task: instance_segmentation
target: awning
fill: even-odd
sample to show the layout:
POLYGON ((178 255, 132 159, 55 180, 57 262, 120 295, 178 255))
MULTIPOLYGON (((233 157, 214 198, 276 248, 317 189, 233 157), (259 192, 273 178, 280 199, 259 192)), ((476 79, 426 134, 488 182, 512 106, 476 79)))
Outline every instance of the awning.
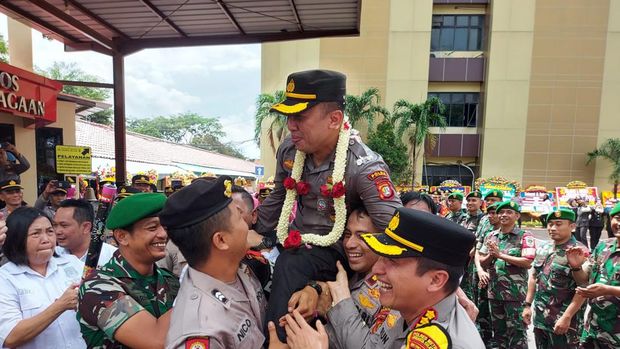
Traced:
MULTIPOLYGON (((155 170, 160 177, 172 174, 183 169, 173 165, 157 164, 131 161, 127 161, 127 172, 134 174, 141 171, 155 170)), ((100 158, 92 157, 92 165, 93 171, 99 168, 110 168, 115 166, 115 159, 100 158)))
POLYGON ((175 163, 173 164, 184 170, 192 172, 198 175, 208 172, 212 173, 216 175, 227 175, 233 177, 241 176, 248 178, 256 178, 255 174, 250 172, 238 171, 226 169, 210 167, 189 164, 175 163))

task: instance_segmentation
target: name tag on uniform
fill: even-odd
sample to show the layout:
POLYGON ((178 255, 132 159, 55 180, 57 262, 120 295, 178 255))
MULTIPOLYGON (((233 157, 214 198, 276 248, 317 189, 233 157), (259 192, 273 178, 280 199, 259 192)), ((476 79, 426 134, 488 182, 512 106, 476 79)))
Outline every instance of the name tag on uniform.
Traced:
POLYGON ((237 338, 238 342, 239 342, 243 341, 249 332, 250 328, 252 324, 251 320, 246 318, 241 324, 237 332, 237 338))

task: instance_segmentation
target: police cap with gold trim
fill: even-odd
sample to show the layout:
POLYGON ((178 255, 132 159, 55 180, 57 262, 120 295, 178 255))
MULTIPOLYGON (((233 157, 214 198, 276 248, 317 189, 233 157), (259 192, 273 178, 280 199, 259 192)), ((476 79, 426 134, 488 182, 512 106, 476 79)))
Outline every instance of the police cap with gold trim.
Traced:
POLYGON ((132 184, 150 184, 150 181, 148 176, 147 175, 137 174, 139 175, 134 175, 131 180, 132 184))
POLYGON ((287 83, 285 93, 285 100, 272 106, 270 112, 277 112, 289 116, 297 114, 322 102, 336 102, 344 105, 346 90, 346 76, 341 73, 329 70, 308 70, 290 74, 287 79, 287 83))
POLYGON ((205 220, 226 208, 232 201, 232 188, 233 180, 228 176, 221 176, 212 181, 198 180, 183 188, 169 197, 164 208, 159 216, 161 224, 168 229, 174 229, 187 227, 196 224, 205 220))
POLYGON ((565 208, 561 208, 558 210, 552 211, 547 214, 546 222, 549 222, 551 220, 555 220, 559 219, 564 220, 568 220, 572 222, 575 222, 576 218, 575 212, 571 209, 565 208))
POLYGON ((56 187, 52 193, 53 194, 58 194, 60 193, 67 194, 69 188, 71 188, 71 184, 67 181, 58 181, 56 185, 56 187))
POLYGON ((134 187, 130 186, 122 186, 117 189, 117 197, 119 200, 125 198, 134 194, 141 193, 142 191, 134 187))
POLYGON ((0 191, 6 190, 17 189, 23 189, 23 188, 20 183, 20 180, 12 179, 13 180, 8 180, 0 182, 0 191))
POLYGON ((469 253, 475 241, 475 235, 465 228, 441 217, 421 211, 407 208, 398 208, 383 234, 365 234, 361 236, 365 242, 375 253, 388 258, 423 257, 452 266, 465 266, 469 258, 469 253))

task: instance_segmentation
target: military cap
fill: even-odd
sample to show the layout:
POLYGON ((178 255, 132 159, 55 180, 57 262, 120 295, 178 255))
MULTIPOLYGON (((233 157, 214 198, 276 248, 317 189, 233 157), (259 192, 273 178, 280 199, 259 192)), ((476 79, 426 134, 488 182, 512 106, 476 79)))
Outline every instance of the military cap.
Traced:
POLYGON ((132 184, 150 184, 150 181, 148 176, 146 175, 139 174, 132 177, 132 184))
POLYGON ((23 188, 20 183, 20 180, 12 179, 14 180, 8 180, 0 182, 0 191, 6 190, 17 189, 23 189, 23 188))
POLYGON ((174 189, 170 186, 166 186, 164 190, 165 195, 166 194, 170 194, 174 193, 174 189))
POLYGON ((58 181, 56 185, 56 189, 51 193, 53 194, 58 193, 62 193, 67 194, 68 189, 72 188, 71 187, 71 185, 69 182, 65 181, 58 181))
POLYGON ((615 216, 615 215, 620 213, 620 203, 616 204, 615 206, 610 212, 609 216, 611 217, 615 216))
POLYGON ((502 202, 497 202, 495 203, 494 203, 488 206, 486 210, 487 210, 487 213, 489 210, 496 211, 497 211, 497 206, 502 202))
POLYGON ((338 72, 327 70, 309 70, 293 73, 288 76, 285 95, 285 100, 272 106, 270 112, 277 112, 289 116, 297 114, 322 102, 336 102, 344 105, 346 90, 346 76, 338 72))
POLYGON ((485 194, 484 198, 485 200, 488 198, 492 197, 496 198, 503 199, 503 192, 500 190, 492 190, 485 194))
POLYGON ((441 190, 437 189, 434 190, 429 194, 433 195, 437 195, 442 196, 443 194, 441 190))
POLYGON ((448 195, 448 199, 455 199, 461 201, 463 201, 464 196, 463 195, 460 191, 457 191, 453 192, 448 195))
POLYGON ((162 210, 166 201, 166 196, 159 193, 137 193, 127 197, 118 202, 112 209, 106 222, 106 228, 110 229, 110 230, 127 227, 144 218, 153 216, 162 210))
POLYGON ((467 199, 472 198, 482 198, 482 196, 480 192, 476 190, 471 192, 466 196, 467 199))
POLYGON ((130 186, 122 186, 117 189, 117 197, 119 200, 130 196, 134 194, 140 193, 143 192, 134 187, 130 186))
POLYGON ((556 210, 548 213, 546 217, 546 222, 556 219, 568 220, 572 222, 575 222, 576 218, 575 212, 573 210, 565 208, 561 208, 558 210, 556 210))
POLYGON ((519 213, 520 213, 521 208, 519 204, 513 201, 506 201, 499 203, 496 207, 496 211, 498 211, 498 212, 503 209, 510 209, 519 213))
POLYGON ((441 217, 421 211, 407 208, 398 208, 388 225, 384 233, 378 235, 374 234, 365 234, 361 236, 367 245, 376 253, 384 257, 393 258, 415 257, 422 256, 452 266, 465 266, 469 258, 469 253, 475 241, 475 235, 465 228, 441 217))
POLYGON ((211 182, 202 180, 196 181, 180 190, 170 197, 160 215, 160 220, 163 226, 167 228, 183 228, 200 222, 205 220, 219 212, 228 206, 232 201, 232 179, 228 176, 221 176, 211 182))

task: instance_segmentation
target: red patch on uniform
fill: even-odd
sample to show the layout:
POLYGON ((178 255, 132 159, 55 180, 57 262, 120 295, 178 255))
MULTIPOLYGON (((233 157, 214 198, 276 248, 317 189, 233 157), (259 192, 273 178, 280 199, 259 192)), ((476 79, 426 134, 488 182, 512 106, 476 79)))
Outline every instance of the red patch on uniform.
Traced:
POLYGON ((209 338, 207 337, 203 337, 199 338, 191 338, 186 340, 185 345, 185 349, 209 349, 209 338))
POLYGON ((390 181, 386 179, 380 179, 375 181, 375 185, 380 196, 381 200, 388 200, 394 197, 395 193, 395 191, 390 181))
POLYGON ((389 177, 386 171, 380 170, 379 170, 367 175, 368 180, 374 181, 380 178, 387 178, 389 177))

